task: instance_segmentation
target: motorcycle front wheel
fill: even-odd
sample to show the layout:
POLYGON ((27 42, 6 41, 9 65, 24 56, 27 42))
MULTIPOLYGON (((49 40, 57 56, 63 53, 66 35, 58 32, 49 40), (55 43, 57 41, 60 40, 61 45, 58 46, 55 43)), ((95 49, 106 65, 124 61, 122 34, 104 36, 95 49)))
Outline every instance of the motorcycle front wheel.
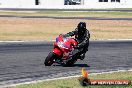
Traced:
POLYGON ((44 62, 45 66, 51 66, 54 62, 54 61, 56 58, 55 59, 56 55, 52 52, 50 52, 48 56, 46 58, 44 62))

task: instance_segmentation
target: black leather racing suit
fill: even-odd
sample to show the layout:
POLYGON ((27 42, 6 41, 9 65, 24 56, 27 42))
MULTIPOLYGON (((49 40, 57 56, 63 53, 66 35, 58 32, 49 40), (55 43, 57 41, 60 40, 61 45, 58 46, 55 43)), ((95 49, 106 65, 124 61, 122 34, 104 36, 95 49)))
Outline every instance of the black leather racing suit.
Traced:
POLYGON ((89 43, 90 35, 89 31, 86 29, 84 29, 84 31, 80 33, 78 33, 78 28, 75 29, 75 30, 64 35, 65 37, 74 36, 75 34, 75 40, 76 40, 78 44, 77 47, 79 48, 75 48, 72 52, 73 58, 78 58, 75 56, 81 56, 79 55, 84 54, 85 57, 85 54, 88 50, 89 43))

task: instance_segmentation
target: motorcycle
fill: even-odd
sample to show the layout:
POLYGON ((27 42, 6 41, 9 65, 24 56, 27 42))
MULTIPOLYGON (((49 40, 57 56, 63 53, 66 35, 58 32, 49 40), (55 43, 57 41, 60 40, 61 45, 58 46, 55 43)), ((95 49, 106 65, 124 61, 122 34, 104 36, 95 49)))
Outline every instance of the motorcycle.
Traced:
POLYGON ((67 66, 71 66, 78 60, 76 59, 71 59, 72 55, 69 53, 71 52, 75 49, 74 48, 77 44, 76 40, 74 38, 68 37, 64 37, 61 33, 56 39, 56 41, 52 44, 54 45, 54 49, 49 54, 46 58, 44 62, 45 66, 50 66, 54 63, 56 63, 67 66))

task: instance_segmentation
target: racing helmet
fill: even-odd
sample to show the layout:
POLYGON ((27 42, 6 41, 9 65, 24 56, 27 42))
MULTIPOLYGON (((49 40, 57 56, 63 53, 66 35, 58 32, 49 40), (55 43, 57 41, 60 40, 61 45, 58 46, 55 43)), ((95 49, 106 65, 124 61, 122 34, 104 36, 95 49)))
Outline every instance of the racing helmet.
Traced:
POLYGON ((77 27, 78 29, 78 33, 83 33, 85 31, 86 27, 86 23, 84 22, 80 22, 77 27))

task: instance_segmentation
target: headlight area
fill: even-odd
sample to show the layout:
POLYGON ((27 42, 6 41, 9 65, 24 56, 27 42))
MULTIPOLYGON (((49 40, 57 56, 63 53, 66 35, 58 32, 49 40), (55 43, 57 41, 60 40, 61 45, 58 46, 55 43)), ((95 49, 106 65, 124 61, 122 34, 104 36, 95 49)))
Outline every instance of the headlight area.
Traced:
POLYGON ((67 46, 66 48, 62 42, 57 42, 57 45, 62 48, 67 49, 68 49, 67 46))

